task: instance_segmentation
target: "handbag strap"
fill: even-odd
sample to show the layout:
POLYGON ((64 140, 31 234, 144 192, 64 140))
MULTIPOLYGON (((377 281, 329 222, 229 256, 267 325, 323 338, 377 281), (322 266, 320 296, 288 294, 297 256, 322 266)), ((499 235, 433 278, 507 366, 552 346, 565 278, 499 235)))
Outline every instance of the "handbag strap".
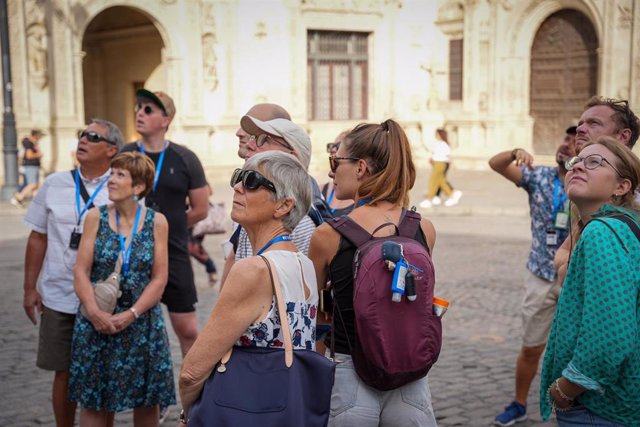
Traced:
MULTIPOLYGON (((260 255, 267 266, 273 291, 276 299, 277 309, 279 314, 285 349, 285 364, 289 369, 293 362, 293 347, 289 324, 284 302, 283 300, 281 286, 277 272, 274 274, 271 264, 271 262, 267 257, 260 255)), ((233 350, 232 346, 223 356, 219 362, 223 367, 230 359, 233 350)))
POLYGON ((283 336, 285 349, 285 363, 287 367, 291 367, 293 360, 293 348, 291 335, 285 305, 283 300, 281 286, 277 272, 274 273, 272 267, 271 262, 266 256, 261 255, 259 256, 263 259, 267 266, 272 286, 276 300, 283 336))

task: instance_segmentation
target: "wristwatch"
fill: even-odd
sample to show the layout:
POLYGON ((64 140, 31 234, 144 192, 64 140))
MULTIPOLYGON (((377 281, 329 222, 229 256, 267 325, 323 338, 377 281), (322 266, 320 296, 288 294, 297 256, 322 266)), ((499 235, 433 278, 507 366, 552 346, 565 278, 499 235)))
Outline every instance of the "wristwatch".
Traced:
POLYGON ((516 159, 517 155, 517 153, 520 149, 521 148, 516 148, 511 151, 511 153, 512 161, 516 159))
POLYGON ((188 421, 188 420, 186 417, 184 409, 181 409, 179 416, 179 419, 180 423, 186 425, 188 421))

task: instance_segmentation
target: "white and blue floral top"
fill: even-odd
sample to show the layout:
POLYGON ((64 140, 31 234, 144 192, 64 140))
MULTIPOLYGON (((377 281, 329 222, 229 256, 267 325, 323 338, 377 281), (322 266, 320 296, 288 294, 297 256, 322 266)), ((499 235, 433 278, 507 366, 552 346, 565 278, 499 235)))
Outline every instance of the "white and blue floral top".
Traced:
MULTIPOLYGON (((278 274, 282 289, 283 300, 285 304, 292 336, 293 349, 300 349, 315 350, 316 323, 318 303, 317 281, 313 265, 309 258, 300 252, 273 250, 264 254, 276 268, 274 274, 278 274), (309 295, 305 299, 305 285, 309 291, 309 295)), ((284 343, 280 325, 281 323, 274 294, 269 312, 264 320, 250 325, 237 341, 236 345, 248 347, 254 346, 261 347, 283 347, 284 343)))

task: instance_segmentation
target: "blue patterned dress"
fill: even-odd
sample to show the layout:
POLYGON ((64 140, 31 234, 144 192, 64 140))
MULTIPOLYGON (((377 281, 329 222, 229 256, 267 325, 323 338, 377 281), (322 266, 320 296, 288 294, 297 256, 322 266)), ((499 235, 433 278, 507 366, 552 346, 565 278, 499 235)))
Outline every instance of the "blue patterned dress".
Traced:
MULTIPOLYGON (((168 337, 161 307, 159 303, 143 314, 123 331, 113 335, 102 334, 96 331, 90 321, 84 318, 78 310, 73 334, 69 388, 69 400, 78 402, 84 408, 117 412, 137 407, 159 405, 164 407, 176 403, 172 364, 168 337)), ((129 271, 127 275, 121 278, 121 291, 131 291, 131 302, 125 306, 120 298, 115 313, 127 311, 139 297, 150 280, 154 253, 154 210, 148 209, 145 216, 143 227, 134 237, 129 271)), ((101 206, 100 211, 100 221, 96 239, 91 277, 91 283, 103 280, 113 271, 120 249, 118 234, 109 227, 107 206, 101 206)))

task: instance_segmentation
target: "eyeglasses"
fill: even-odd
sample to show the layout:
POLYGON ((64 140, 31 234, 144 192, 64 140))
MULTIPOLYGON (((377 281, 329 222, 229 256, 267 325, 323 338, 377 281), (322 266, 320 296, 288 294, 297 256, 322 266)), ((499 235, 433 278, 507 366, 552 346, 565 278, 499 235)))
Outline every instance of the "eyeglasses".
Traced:
POLYGON ((281 146, 291 151, 295 151, 292 146, 287 143, 286 141, 270 135, 265 133, 266 134, 254 135, 250 135, 249 138, 250 141, 254 141, 257 147, 262 147, 267 141, 271 140, 281 146))
POLYGON ((337 156, 333 155, 335 156, 329 156, 329 163, 331 171, 334 173, 336 172, 338 167, 340 163, 338 162, 341 160, 345 160, 354 161, 361 160, 360 158, 350 157, 341 157, 337 156))
POLYGON ((336 151, 339 149, 340 143, 331 142, 326 144, 326 149, 327 153, 331 153, 334 149, 336 151))
POLYGON ((248 190, 257 190, 261 185, 274 193, 277 192, 274 184, 258 172, 253 170, 246 170, 238 168, 234 170, 230 182, 231 187, 233 187, 240 182, 242 182, 244 188, 248 190))
MULTIPOLYGON (((137 114, 141 109, 143 111, 145 115, 150 115, 154 113, 154 109, 149 105, 141 106, 143 105, 139 103, 135 105, 134 110, 137 114)), ((166 116, 166 114, 160 109, 159 111, 164 115, 166 116)))
POLYGON ((78 132, 78 139, 80 139, 84 137, 88 141, 92 143, 98 143, 102 141, 106 142, 113 145, 116 145, 115 142, 109 140, 103 136, 94 131, 90 131, 85 130, 78 132))
POLYGON ((578 163, 583 162, 585 169, 593 170, 604 165, 602 163, 606 163, 611 166, 618 175, 622 177, 622 175, 614 165, 601 155, 597 154, 593 154, 585 157, 575 156, 569 159, 565 163, 565 168, 569 171, 573 170, 578 163))

